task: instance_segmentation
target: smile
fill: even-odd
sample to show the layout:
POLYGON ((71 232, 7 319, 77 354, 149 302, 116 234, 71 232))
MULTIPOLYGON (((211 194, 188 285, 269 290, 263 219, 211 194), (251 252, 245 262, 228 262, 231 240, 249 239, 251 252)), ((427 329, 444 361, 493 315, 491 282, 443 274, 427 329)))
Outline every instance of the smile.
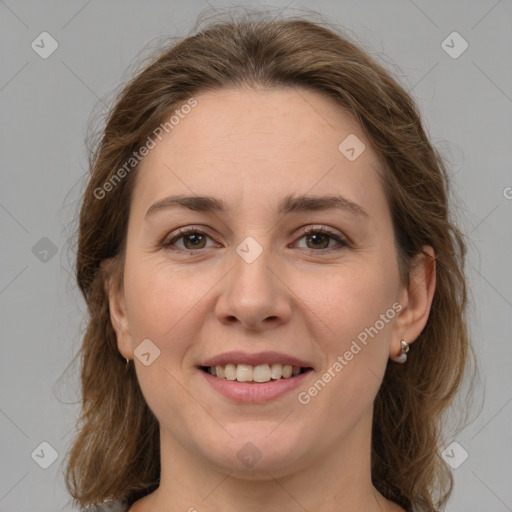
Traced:
POLYGON ((244 364, 238 364, 230 363, 225 365, 207 366, 200 367, 202 370, 211 375, 220 379, 224 379, 230 381, 264 383, 272 380, 287 379, 291 378, 306 372, 311 369, 303 367, 288 365, 283 365, 279 363, 254 365, 244 364))
POLYGON ((230 364, 220 367, 225 376, 214 375, 210 372, 217 371, 217 367, 198 367, 199 374, 203 376, 206 384, 220 395, 234 402, 249 404, 270 401, 284 396, 300 386, 304 386, 306 379, 315 374, 312 368, 295 367, 295 376, 293 366, 285 365, 280 369, 274 365, 258 365, 254 367, 247 365, 239 365, 230 364), (281 371, 281 377, 272 379, 272 366, 276 375, 281 371), (268 380, 257 382, 254 378, 266 379, 268 380), (226 372, 232 379, 226 378, 226 372), (260 370, 257 367, 267 367, 260 370))

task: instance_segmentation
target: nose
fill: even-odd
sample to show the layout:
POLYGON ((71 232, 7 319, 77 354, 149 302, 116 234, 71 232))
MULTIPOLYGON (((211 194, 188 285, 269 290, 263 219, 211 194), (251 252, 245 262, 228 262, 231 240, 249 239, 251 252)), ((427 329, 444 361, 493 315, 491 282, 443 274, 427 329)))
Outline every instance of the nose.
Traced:
POLYGON ((224 280, 220 295, 216 305, 215 312, 218 321, 225 325, 231 325, 238 324, 247 330, 256 331, 263 331, 276 328, 289 322, 292 310, 291 293, 278 269, 276 262, 269 256, 269 251, 265 250, 255 261, 249 263, 235 253, 233 267, 224 280))

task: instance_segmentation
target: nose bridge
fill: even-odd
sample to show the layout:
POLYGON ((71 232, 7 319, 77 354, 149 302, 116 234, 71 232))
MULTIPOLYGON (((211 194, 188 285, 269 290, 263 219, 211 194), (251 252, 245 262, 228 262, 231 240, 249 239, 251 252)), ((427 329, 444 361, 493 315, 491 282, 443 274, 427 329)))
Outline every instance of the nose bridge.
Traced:
POLYGON ((237 320, 247 328, 255 329, 264 328, 271 320, 274 325, 288 321, 290 316, 290 307, 289 298, 286 293, 286 288, 276 277, 275 272, 279 265, 277 259, 268 244, 262 245, 254 237, 248 236, 236 248, 233 257, 233 266, 218 302, 216 311, 219 321, 232 323, 237 320))
POLYGON ((236 257, 234 257, 233 266, 232 286, 234 286, 237 293, 241 294, 241 298, 255 302, 262 299, 264 294, 269 293, 273 283, 269 282, 272 274, 269 269, 273 259, 271 249, 268 244, 263 246, 252 237, 246 237, 236 248, 236 257))

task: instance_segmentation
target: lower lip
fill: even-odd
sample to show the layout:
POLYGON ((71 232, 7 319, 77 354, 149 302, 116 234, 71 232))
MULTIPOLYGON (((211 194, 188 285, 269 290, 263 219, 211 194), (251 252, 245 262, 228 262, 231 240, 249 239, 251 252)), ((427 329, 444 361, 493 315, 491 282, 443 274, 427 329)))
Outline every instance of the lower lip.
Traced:
POLYGON ((217 391, 226 397, 237 402, 248 403, 255 403, 268 401, 279 397, 301 385, 310 374, 311 370, 293 377, 273 380, 264 383, 244 382, 232 381, 215 377, 210 374, 200 370, 207 382, 217 391))

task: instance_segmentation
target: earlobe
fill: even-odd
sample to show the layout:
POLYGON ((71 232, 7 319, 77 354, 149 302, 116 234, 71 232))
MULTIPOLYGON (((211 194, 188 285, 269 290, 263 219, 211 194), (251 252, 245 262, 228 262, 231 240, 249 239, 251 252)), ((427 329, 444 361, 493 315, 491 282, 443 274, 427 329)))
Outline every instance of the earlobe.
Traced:
POLYGON ((103 279, 104 287, 108 302, 109 308, 110 320, 113 328, 116 335, 118 348, 123 357, 128 359, 133 357, 133 353, 124 296, 120 283, 113 270, 114 260, 112 259, 102 261, 100 266, 103 279))
POLYGON ((425 245, 422 252, 416 256, 411 269, 409 286, 402 292, 403 308, 395 323, 392 342, 390 349, 390 358, 399 362, 405 362, 406 357, 402 357, 409 351, 407 345, 413 343, 423 330, 426 325, 430 312, 436 285, 436 269, 435 254, 433 248, 425 245))

